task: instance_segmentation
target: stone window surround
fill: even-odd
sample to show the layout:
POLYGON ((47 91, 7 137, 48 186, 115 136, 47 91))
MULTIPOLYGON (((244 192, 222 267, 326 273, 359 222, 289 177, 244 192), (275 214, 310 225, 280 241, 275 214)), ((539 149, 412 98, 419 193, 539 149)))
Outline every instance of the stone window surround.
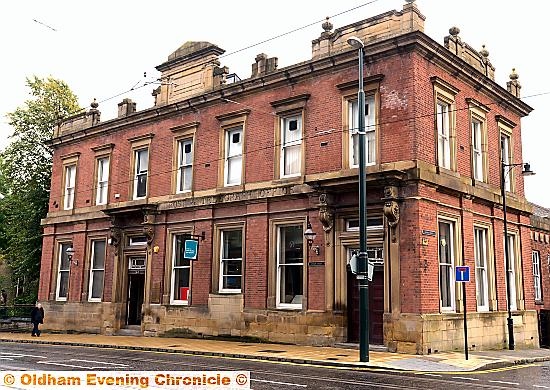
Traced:
MULTIPOLYGON (((88 260, 84 265, 84 276, 83 285, 88 287, 82 294, 83 301, 94 302, 102 302, 102 298, 91 298, 92 267, 93 255, 94 255, 93 242, 96 241, 105 241, 105 257, 103 270, 104 274, 104 278, 103 282, 105 283, 105 267, 107 260, 107 251, 108 247, 107 242, 108 237, 104 235, 97 236, 93 235, 88 237, 87 247, 89 255, 88 260)), ((104 288, 103 291, 104 294, 104 288)))
POLYGON ((275 109, 276 114, 274 127, 275 131, 274 140, 274 180, 294 180, 305 177, 306 167, 306 161, 305 157, 306 151, 306 105, 311 95, 306 93, 283 99, 271 102, 271 106, 275 109), (286 176, 282 174, 282 150, 283 146, 282 141, 282 123, 284 118, 298 114, 301 118, 302 132, 300 156, 300 173, 286 176))
POLYGON ((217 187, 221 189, 228 187, 236 191, 244 191, 245 173, 246 175, 246 132, 247 118, 251 111, 250 109, 243 109, 215 116, 220 125, 219 136, 218 176, 217 187), (241 174, 241 183, 233 185, 225 183, 226 179, 226 169, 225 165, 226 159, 226 132, 229 130, 238 127, 242 127, 242 154, 241 161, 242 165, 241 174))
POLYGON ((301 307, 279 307, 277 300, 278 275, 277 268, 278 255, 279 227, 301 225, 304 232, 307 227, 307 221, 305 216, 300 217, 280 218, 274 218, 269 221, 269 240, 268 279, 268 287, 267 308, 270 309, 286 311, 302 311, 307 310, 308 295, 307 284, 307 280, 308 266, 305 260, 307 247, 304 237, 303 254, 304 263, 303 270, 303 295, 301 307))
POLYGON ((129 176, 129 199, 136 200, 135 193, 135 185, 136 155, 139 150, 147 149, 148 151, 147 183, 146 189, 146 193, 145 197, 141 197, 136 199, 147 199, 149 196, 150 181, 149 179, 150 175, 151 159, 151 145, 154 135, 153 133, 150 133, 128 138, 128 140, 131 144, 131 160, 129 176))
POLYGON ((461 291, 454 279, 454 268, 458 265, 462 265, 461 246, 462 245, 459 233, 461 230, 460 216, 441 212, 437 214, 437 240, 438 260, 437 265, 439 305, 440 311, 442 313, 452 313, 457 312, 457 308, 461 307, 457 301, 462 299, 461 291), (453 244, 454 244, 452 255, 453 257, 451 265, 451 285, 450 289, 451 295, 451 307, 441 307, 441 287, 440 283, 441 261, 439 257, 440 234, 439 229, 439 222, 449 223, 452 227, 453 244))
POLYGON ((103 206, 109 203, 109 193, 110 187, 109 183, 111 176, 111 169, 112 153, 114 148, 114 144, 107 144, 91 148, 93 152, 95 152, 94 182, 93 188, 94 200, 94 204, 103 206), (98 204, 97 201, 98 188, 99 160, 104 159, 104 158, 108 159, 108 165, 109 169, 107 189, 107 197, 106 202, 102 204, 98 204))
MULTIPOLYGON (((501 137, 505 136, 509 138, 509 155, 510 162, 514 163, 514 150, 513 129, 515 128, 516 124, 513 122, 500 115, 496 115, 495 118, 499 132, 499 138, 498 142, 499 148, 499 169, 502 161, 502 156, 501 137)), ((508 167, 508 169, 505 168, 505 174, 509 178, 510 186, 510 193, 515 193, 516 189, 515 176, 514 169, 509 169, 512 167, 508 167)), ((499 184, 501 179, 499 174, 499 184)))
POLYGON ((173 145, 174 155, 173 153, 172 172, 171 194, 178 194, 192 193, 193 188, 195 161, 196 133, 201 122, 190 122, 188 123, 173 127, 169 130, 174 134, 173 145), (192 140, 191 141, 193 157, 192 168, 192 177, 191 188, 190 190, 178 191, 179 161, 179 142, 188 139, 192 140))
POLYGON ((70 292, 71 265, 69 263, 69 270, 67 290, 67 297, 58 297, 59 290, 60 284, 59 286, 60 280, 59 275, 60 271, 59 269, 60 265, 61 249, 63 244, 69 244, 70 247, 73 247, 72 238, 70 237, 58 237, 54 242, 54 252, 52 268, 56 270, 56 272, 52 272, 51 279, 51 286, 55 286, 55 290, 50 292, 50 300, 54 300, 60 302, 67 302, 70 292))
POLYGON ((543 300, 542 291, 543 293, 542 282, 542 276, 541 269, 542 271, 541 258, 540 251, 538 250, 532 250, 532 260, 533 274, 534 292, 539 291, 539 294, 538 298, 535 292, 534 297, 536 303, 541 303, 543 300), (535 257, 537 257, 538 261, 537 268, 538 268, 537 272, 539 273, 535 274, 535 257), (539 276, 538 277, 538 283, 535 282, 535 275, 539 276))
POLYGON ((168 227, 166 234, 165 247, 167 248, 165 256, 165 269, 164 286, 169 287, 164 289, 164 293, 162 297, 162 303, 166 305, 183 306, 191 306, 192 302, 193 267, 193 261, 190 261, 189 288, 188 297, 188 301, 176 300, 173 299, 173 263, 174 259, 175 237, 178 235, 189 234, 193 234, 193 226, 181 226, 177 227, 168 227))
POLYGON ((466 100, 469 108, 470 128, 471 137, 470 135, 471 155, 472 179, 475 180, 474 163, 474 152, 472 123, 475 121, 479 122, 481 127, 481 142, 482 164, 482 181, 486 183, 488 182, 488 138, 486 114, 490 111, 490 108, 476 100, 468 97, 466 100))
POLYGON ((212 294, 243 294, 246 287, 245 283, 246 265, 246 221, 234 221, 236 222, 219 223, 215 223, 214 228, 214 233, 212 263, 212 294), (221 275, 221 260, 222 246, 221 235, 222 231, 234 230, 242 229, 242 270, 241 291, 220 291, 221 281, 220 283, 221 275))
MULTIPOLYGON (((496 275, 494 265, 494 254, 493 231, 492 227, 489 223, 478 221, 474 221, 473 225, 473 229, 484 229, 486 232, 486 263, 487 285, 486 287, 488 299, 487 308, 482 310, 478 307, 477 311, 498 311, 496 292, 496 280, 495 282, 496 275)), ((474 270, 473 277, 477 278, 475 271, 476 264, 474 259, 474 270)), ((476 286, 476 292, 477 290, 477 284, 476 286)))
MULTIPOLYGON (((509 248, 510 253, 513 257, 514 274, 516 295, 515 297, 516 305, 515 309, 512 308, 512 311, 517 311, 524 310, 525 306, 523 288, 523 273, 521 253, 520 247, 521 243, 519 231, 508 228, 508 236, 514 236, 514 246, 509 248), (522 270, 519 273, 518 270, 522 270)), ((502 251, 503 255, 502 260, 503 268, 506 274, 506 263, 504 242, 502 242, 503 247, 502 251)), ((505 292, 504 301, 507 301, 506 289, 505 292)), ((508 277, 505 278, 506 284, 508 281, 508 277)))
POLYGON ((67 211, 74 210, 76 201, 77 189, 78 169, 78 165, 80 156, 80 152, 76 152, 61 156, 62 164, 62 181, 61 202, 60 207, 62 207, 62 210, 67 211), (73 196, 72 203, 71 207, 67 208, 65 206, 66 199, 66 194, 67 168, 74 165, 75 169, 75 182, 73 190, 73 196))
MULTIPOLYGON (((358 100, 358 81, 359 80, 337 85, 342 95, 342 166, 344 169, 357 168, 352 166, 350 149, 351 143, 351 138, 349 126, 349 110, 350 102, 358 100)), ((364 88, 365 96, 370 96, 374 95, 375 117, 375 161, 367 165, 373 165, 380 162, 380 131, 379 120, 381 103, 380 92, 380 84, 384 76, 382 75, 368 76, 364 80, 364 88)))
POLYGON ((444 172, 456 172, 457 168, 456 147, 456 106, 455 99, 460 90, 450 84, 444 80, 436 76, 434 76, 430 79, 433 85, 434 95, 434 138, 436 147, 435 150, 435 159, 438 170, 444 172), (438 150, 439 144, 439 137, 437 123, 437 106, 439 102, 449 105, 449 137, 450 159, 450 169, 443 167, 439 161, 439 154, 438 150))

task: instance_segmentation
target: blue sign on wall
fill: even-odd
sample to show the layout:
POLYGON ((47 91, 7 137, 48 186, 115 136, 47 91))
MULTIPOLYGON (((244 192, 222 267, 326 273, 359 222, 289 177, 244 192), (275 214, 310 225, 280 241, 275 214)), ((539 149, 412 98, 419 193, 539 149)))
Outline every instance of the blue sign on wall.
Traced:
POLYGON ((470 270, 469 266, 456 266, 455 269, 456 275, 455 273, 455 278, 456 282, 469 282, 470 280, 470 270))
POLYGON ((198 251, 198 240, 190 239, 186 239, 184 243, 184 259, 192 260, 196 260, 197 259, 198 251))

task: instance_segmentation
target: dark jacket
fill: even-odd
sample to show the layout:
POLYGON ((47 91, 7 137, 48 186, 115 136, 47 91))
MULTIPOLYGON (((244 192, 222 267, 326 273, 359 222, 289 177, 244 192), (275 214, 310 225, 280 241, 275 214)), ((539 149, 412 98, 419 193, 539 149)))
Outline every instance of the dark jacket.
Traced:
POLYGON ((43 323, 44 315, 44 310, 41 306, 41 308, 34 307, 31 312, 31 322, 34 323, 43 323))

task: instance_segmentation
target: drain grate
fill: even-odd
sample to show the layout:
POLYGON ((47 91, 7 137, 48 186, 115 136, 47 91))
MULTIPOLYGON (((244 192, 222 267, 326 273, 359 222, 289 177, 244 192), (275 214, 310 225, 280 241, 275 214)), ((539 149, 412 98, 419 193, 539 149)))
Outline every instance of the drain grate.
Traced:
POLYGON ((336 361, 340 359, 336 358, 329 357, 325 359, 327 360, 336 361))

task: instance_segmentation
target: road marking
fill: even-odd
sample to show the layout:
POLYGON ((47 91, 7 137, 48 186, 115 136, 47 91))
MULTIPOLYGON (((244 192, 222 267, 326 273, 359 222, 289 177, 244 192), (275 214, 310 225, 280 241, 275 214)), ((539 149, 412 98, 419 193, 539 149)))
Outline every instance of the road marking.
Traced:
POLYGON ((539 388, 550 389, 550 387, 539 385, 533 385, 533 387, 539 388))
POLYGON ((426 376, 437 377, 441 377, 443 376, 439 374, 435 374, 425 373, 422 375, 426 376))
POLYGON ((1 355, 12 357, 28 357, 39 358, 44 359, 48 357, 44 356, 34 355, 26 354, 22 354, 11 352, 0 352, 0 356, 1 355))
POLYGON ((487 382, 495 383, 504 384, 515 385, 519 385, 519 383, 514 382, 500 381, 490 380, 487 382))
POLYGON ((459 379, 464 380, 475 381, 479 381, 479 379, 467 377, 452 377, 452 379, 459 379))
POLYGON ((251 381, 262 382, 274 384, 278 384, 290 386, 303 387, 307 387, 307 385, 290 383, 284 382, 273 381, 267 380, 251 379, 251 381))
POLYGON ((66 364, 64 363, 51 362, 45 361, 39 361, 36 363, 42 364, 51 365, 68 367, 85 369, 89 370, 90 369, 95 369, 95 367, 83 366, 66 364))
POLYGON ((0 360, 15 360, 13 358, 7 357, 0 357, 0 360))
POLYGON ((103 365, 111 365, 115 366, 128 367, 128 365, 126 364, 114 363, 98 361, 89 360, 77 359, 70 359, 69 361, 81 362, 90 363, 95 363, 103 365))

